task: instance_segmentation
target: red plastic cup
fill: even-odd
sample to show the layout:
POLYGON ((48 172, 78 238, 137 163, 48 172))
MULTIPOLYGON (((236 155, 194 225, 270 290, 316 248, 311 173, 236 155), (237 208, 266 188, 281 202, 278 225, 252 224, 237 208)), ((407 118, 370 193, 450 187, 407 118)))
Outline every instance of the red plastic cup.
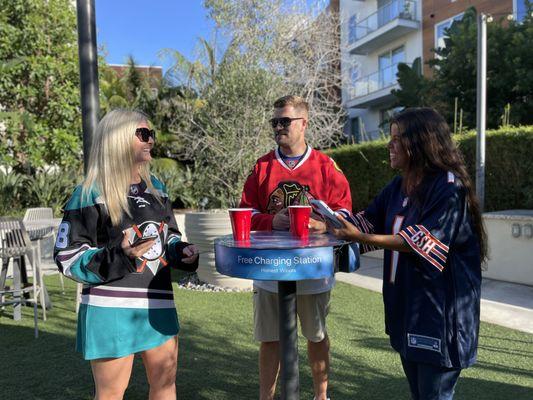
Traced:
POLYGON ((250 239, 252 208, 235 208, 227 210, 229 211, 229 213, 232 227, 233 237, 235 241, 249 241, 250 239))
POLYGON ((294 235, 300 238, 307 238, 309 234, 309 220, 311 212, 311 206, 299 205, 289 206, 290 232, 294 235))

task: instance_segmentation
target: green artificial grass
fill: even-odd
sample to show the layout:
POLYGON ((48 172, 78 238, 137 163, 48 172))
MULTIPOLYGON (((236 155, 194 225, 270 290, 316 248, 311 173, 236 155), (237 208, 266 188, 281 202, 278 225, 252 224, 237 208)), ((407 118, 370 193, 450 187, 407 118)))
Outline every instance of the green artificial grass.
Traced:
MULTIPOLYGON (((179 400, 198 399, 258 399, 257 343, 252 339, 252 293, 193 292, 176 288, 175 297, 181 324, 179 364, 177 382, 179 400)), ((46 281, 54 306, 48 314, 48 321, 39 320, 40 337, 34 340, 32 308, 24 307, 22 321, 15 322, 11 318, 11 307, 0 312, 0 398, 4 400, 21 399, 92 399, 93 385, 89 362, 84 361, 74 350, 76 323, 74 295, 75 283, 68 282, 66 295, 60 293, 58 276, 49 276, 46 281)), ((333 292, 331 313, 328 321, 331 349, 330 395, 333 400, 350 399, 409 399, 407 384, 402 371, 398 355, 390 349, 388 339, 383 332, 383 311, 381 295, 339 282, 333 292)), ((473 368, 463 371, 456 390, 456 399, 511 400, 533 400, 533 335, 483 323, 481 329, 478 363, 473 368)), ((136 357, 126 399, 146 399, 148 392, 147 382, 140 357, 136 357)), ((301 399, 312 399, 312 387, 304 341, 299 339, 301 399)))

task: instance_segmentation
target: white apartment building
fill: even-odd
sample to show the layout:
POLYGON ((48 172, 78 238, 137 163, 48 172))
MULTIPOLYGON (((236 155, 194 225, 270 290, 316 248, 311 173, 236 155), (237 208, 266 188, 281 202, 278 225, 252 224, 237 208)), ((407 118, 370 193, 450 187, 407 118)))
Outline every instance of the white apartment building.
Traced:
POLYGON ((342 101, 349 117, 345 132, 350 137, 358 141, 372 140, 380 137, 382 133, 388 131, 387 121, 393 111, 394 97, 390 90, 399 88, 396 79, 397 68, 399 63, 411 64, 418 57, 422 58, 423 51, 422 32, 422 13, 421 0, 340 0, 341 38, 341 71, 343 79, 342 101))

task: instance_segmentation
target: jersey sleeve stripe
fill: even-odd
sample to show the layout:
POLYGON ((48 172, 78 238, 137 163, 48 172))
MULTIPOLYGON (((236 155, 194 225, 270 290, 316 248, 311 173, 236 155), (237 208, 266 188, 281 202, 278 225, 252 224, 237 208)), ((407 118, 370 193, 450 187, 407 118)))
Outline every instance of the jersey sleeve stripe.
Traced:
POLYGON ((422 225, 415 225, 421 230, 429 237, 440 247, 447 253, 449 251, 449 247, 440 241, 435 237, 422 225))
MULTIPOLYGON (((372 224, 366 219, 364 215, 364 210, 358 213, 351 216, 350 219, 358 229, 365 233, 370 234, 374 232, 374 228, 372 224)), ((360 248, 361 254, 377 250, 379 249, 378 247, 366 244, 360 244, 360 248)))
POLYGON ((445 267, 438 262, 438 261, 433 258, 427 253, 422 250, 418 246, 411 238, 408 233, 406 233, 405 229, 401 231, 400 230, 399 235, 406 240, 407 244, 416 252, 441 272, 442 272, 444 268, 445 267))
POLYGON ((172 243, 181 241, 181 236, 176 234, 170 234, 168 238, 168 243, 170 244, 172 243))
POLYGON ((363 211, 354 215, 354 220, 355 224, 362 232, 367 233, 372 233, 374 232, 374 228, 372 224, 366 219, 364 215, 364 211, 363 211))
POLYGON ((104 250, 103 249, 91 247, 85 244, 80 247, 80 251, 79 252, 66 255, 62 255, 60 251, 56 257, 56 262, 65 276, 79 282, 93 284, 100 283, 103 281, 94 272, 90 271, 87 267, 95 255, 104 250))
POLYGON ((352 215, 350 211, 346 209, 342 208, 341 209, 335 210, 335 211, 339 213, 346 219, 350 219, 352 215))

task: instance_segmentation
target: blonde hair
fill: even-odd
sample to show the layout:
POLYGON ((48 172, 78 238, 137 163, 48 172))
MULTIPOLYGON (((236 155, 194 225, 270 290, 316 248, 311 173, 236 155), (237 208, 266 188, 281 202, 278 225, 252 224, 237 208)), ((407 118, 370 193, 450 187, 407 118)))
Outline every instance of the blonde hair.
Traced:
MULTIPOLYGON (((136 129, 141 122, 149 123, 147 116, 140 111, 117 109, 109 112, 102 118, 97 127, 93 140, 88 164, 87 175, 83 184, 83 194, 88 197, 91 190, 96 189, 106 205, 112 223, 115 227, 120 223, 125 213, 131 217, 127 199, 132 177, 132 171, 135 165, 133 146, 136 129)), ((152 193, 159 200, 151 182, 148 162, 140 167, 140 175, 152 193)))
POLYGON ((309 109, 309 105, 302 97, 293 95, 289 95, 281 97, 274 102, 274 108, 283 108, 287 106, 291 106, 299 112, 304 112, 307 116, 309 109))

